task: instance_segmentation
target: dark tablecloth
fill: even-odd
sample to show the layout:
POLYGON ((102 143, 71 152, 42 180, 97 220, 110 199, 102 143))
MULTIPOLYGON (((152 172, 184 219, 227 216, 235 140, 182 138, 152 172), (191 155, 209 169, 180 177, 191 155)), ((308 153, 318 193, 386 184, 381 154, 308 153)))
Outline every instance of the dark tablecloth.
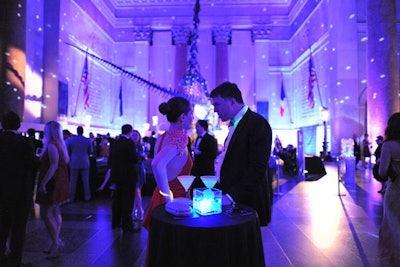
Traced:
POLYGON ((175 267, 184 266, 202 266, 206 267, 215 266, 221 267, 234 266, 247 267, 265 266, 262 240, 260 227, 258 217, 255 211, 247 207, 238 207, 245 212, 241 214, 230 215, 225 212, 217 215, 201 216, 195 215, 191 217, 175 217, 165 211, 165 206, 163 205, 154 209, 151 216, 152 217, 149 235, 148 260, 149 266, 171 266, 175 267))

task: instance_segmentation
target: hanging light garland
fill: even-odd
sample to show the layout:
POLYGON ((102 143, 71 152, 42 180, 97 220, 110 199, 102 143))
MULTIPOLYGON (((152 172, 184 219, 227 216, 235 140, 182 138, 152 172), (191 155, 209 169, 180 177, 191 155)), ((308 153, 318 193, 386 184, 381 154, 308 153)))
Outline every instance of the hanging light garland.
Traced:
POLYGON ((198 50, 197 46, 199 18, 200 6, 199 0, 197 0, 194 8, 193 27, 193 31, 192 31, 189 39, 191 44, 190 49, 190 56, 185 76, 182 79, 179 84, 179 89, 177 92, 171 88, 162 87, 116 65, 84 50, 70 43, 65 43, 71 46, 88 55, 88 56, 104 65, 113 69, 133 80, 141 85, 161 94, 173 96, 183 96, 195 104, 209 106, 209 94, 207 90, 207 81, 201 76, 197 59, 198 50))
POLYGON ((145 87, 157 93, 160 93, 164 95, 175 96, 181 96, 186 98, 193 103, 198 104, 204 104, 206 100, 202 97, 199 97, 193 94, 186 93, 182 92, 177 92, 171 88, 166 88, 147 80, 140 76, 126 70, 121 67, 114 64, 97 56, 86 51, 70 43, 65 43, 70 46, 71 46, 80 51, 84 53, 91 58, 96 61, 107 67, 115 70, 121 74, 136 82, 145 87))
POLYGON ((191 95, 195 97, 203 100, 201 104, 206 104, 209 96, 207 89, 207 83, 205 79, 201 75, 199 69, 199 65, 197 60, 198 48, 197 49, 198 31, 200 6, 199 0, 197 0, 194 8, 193 27, 193 31, 191 32, 190 39, 191 46, 190 47, 190 59, 189 57, 186 73, 182 79, 179 84, 179 88, 181 92, 186 95, 191 95))

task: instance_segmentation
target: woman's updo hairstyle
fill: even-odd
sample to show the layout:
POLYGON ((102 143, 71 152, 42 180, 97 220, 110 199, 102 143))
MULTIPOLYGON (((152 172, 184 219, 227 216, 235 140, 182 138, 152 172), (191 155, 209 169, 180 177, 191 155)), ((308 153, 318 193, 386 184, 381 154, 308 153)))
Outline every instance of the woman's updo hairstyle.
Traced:
POLYGON ((167 116, 167 120, 170 122, 174 123, 178 121, 179 116, 182 114, 187 114, 190 110, 190 103, 186 98, 180 97, 172 97, 168 102, 164 102, 159 105, 159 109, 160 113, 167 116))

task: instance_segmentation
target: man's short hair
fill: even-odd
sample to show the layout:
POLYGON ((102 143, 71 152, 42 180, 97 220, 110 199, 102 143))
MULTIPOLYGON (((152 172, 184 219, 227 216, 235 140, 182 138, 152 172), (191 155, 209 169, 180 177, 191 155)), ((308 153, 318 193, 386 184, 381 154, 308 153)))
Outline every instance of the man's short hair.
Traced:
POLYGON ((35 129, 31 128, 30 127, 27 131, 29 137, 35 137, 35 131, 36 133, 35 129))
POLYGON ((224 82, 218 86, 211 92, 210 97, 213 98, 219 96, 224 99, 233 98, 239 103, 242 104, 244 103, 241 92, 238 87, 235 83, 228 82, 224 82))
POLYGON ((83 135, 83 133, 84 131, 82 126, 78 126, 77 129, 77 134, 79 135, 83 135))
POLYGON ((197 122, 206 132, 208 129, 208 122, 205 120, 198 120, 197 122))
POLYGON ((4 114, 1 120, 2 128, 5 130, 18 130, 20 127, 20 122, 21 124, 20 117, 14 112, 11 111, 5 114, 4 114))
POLYGON ((133 127, 131 126, 132 125, 126 124, 122 126, 121 131, 122 134, 129 134, 131 131, 132 133, 133 127))

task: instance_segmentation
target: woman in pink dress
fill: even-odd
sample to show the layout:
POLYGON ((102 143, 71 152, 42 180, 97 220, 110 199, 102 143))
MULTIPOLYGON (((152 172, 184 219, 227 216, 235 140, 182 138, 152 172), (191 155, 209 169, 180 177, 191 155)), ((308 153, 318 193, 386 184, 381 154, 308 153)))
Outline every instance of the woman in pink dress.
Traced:
POLYGON ((182 97, 173 97, 166 103, 160 103, 159 110, 162 114, 167 116, 167 119, 170 123, 170 127, 157 141, 155 147, 155 156, 152 162, 152 169, 157 185, 153 193, 152 199, 143 222, 143 226, 148 230, 150 225, 150 217, 152 209, 160 205, 172 201, 173 198, 181 197, 185 197, 185 190, 176 177, 182 175, 189 175, 193 164, 192 159, 187 147, 188 143, 188 137, 186 131, 191 128, 193 117, 193 108, 190 102, 186 99, 182 97))
POLYGON ((44 252, 49 254, 46 259, 53 259, 58 257, 64 245, 63 241, 60 238, 60 233, 62 221, 62 218, 60 210, 60 205, 68 201, 69 191, 69 182, 68 167, 69 157, 63 138, 61 127, 59 123, 55 121, 51 121, 46 124, 44 130, 44 145, 43 152, 40 158, 39 174, 38 191, 36 201, 40 206, 40 212, 52 241, 50 248, 44 252))

